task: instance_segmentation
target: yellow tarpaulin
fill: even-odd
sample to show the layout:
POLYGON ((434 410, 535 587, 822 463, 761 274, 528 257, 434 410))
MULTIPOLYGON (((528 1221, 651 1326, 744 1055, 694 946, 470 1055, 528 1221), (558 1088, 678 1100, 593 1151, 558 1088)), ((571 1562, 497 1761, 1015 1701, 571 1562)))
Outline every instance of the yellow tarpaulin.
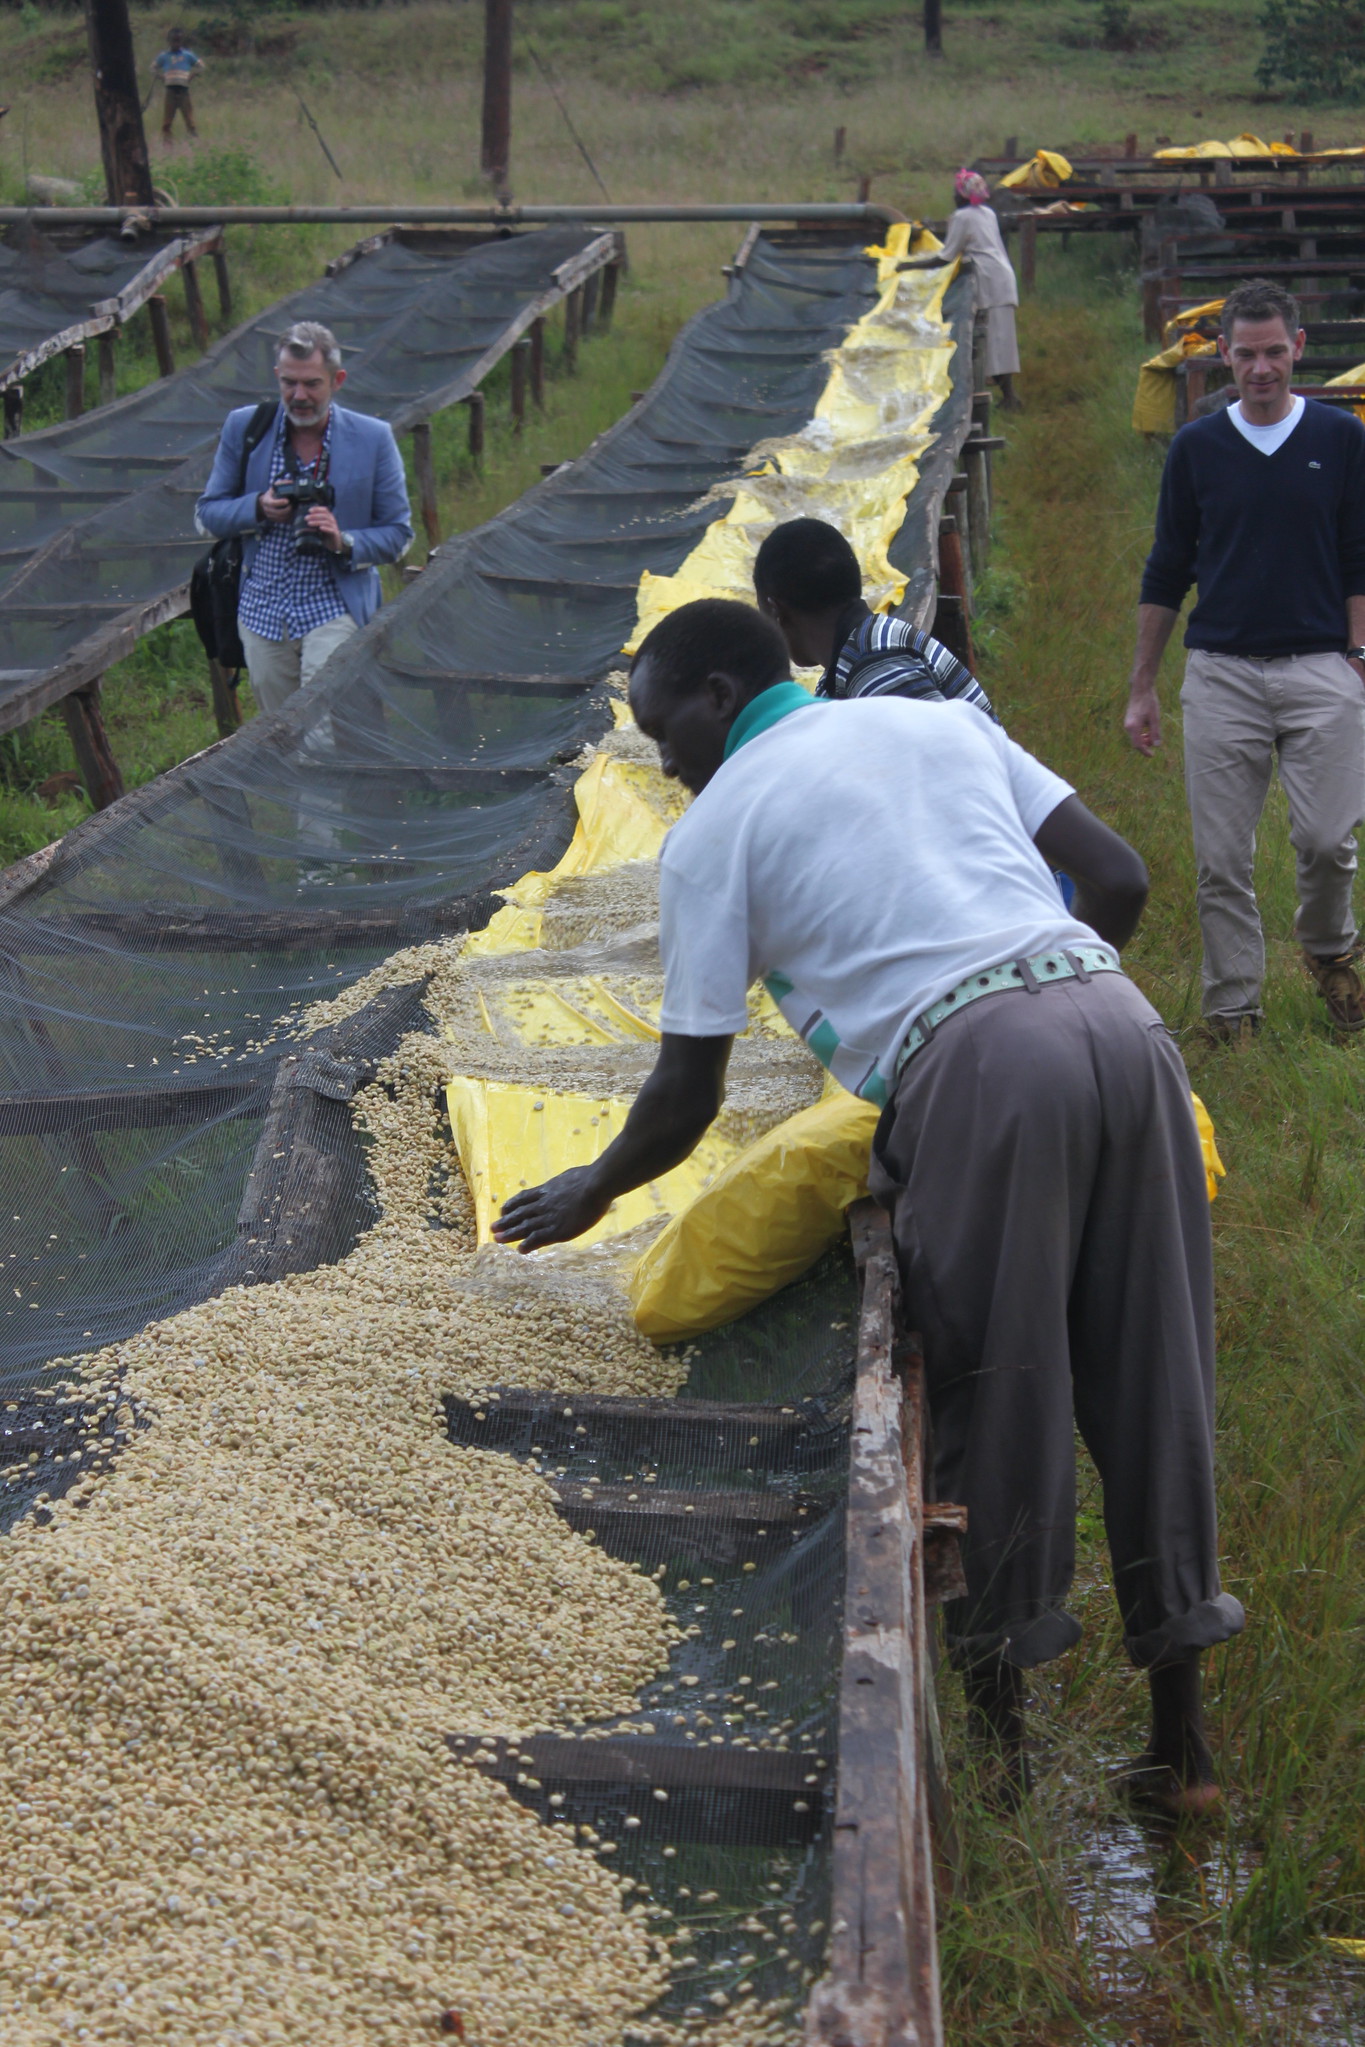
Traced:
POLYGON ((1217 357, 1217 343, 1204 340, 1196 334, 1187 334, 1140 366, 1132 416, 1133 430, 1149 434, 1172 434, 1175 430, 1176 369, 1179 364, 1191 357, 1217 357))
POLYGON ((507 907, 495 913, 485 930, 471 936, 464 949, 468 957, 482 957, 534 948, 540 943, 543 905, 556 883, 636 860, 656 858, 666 832, 682 813, 686 793, 656 769, 598 753, 574 785, 578 820, 571 846, 552 872, 529 872, 504 892, 507 907))
MULTIPOLYGON (((1363 363, 1326 380, 1328 386, 1337 386, 1365 384, 1365 363, 1363 363)), ((1349 409, 1365 423, 1365 403, 1353 405, 1349 409)))
POLYGON ((865 596, 875 610, 900 602, 906 579, 890 562, 887 550, 903 522, 905 501, 918 479, 918 462, 931 440, 930 423, 949 394, 953 341, 942 320, 942 297, 957 265, 938 272, 901 271, 898 266, 908 255, 934 253, 941 245, 933 235, 902 222, 889 228, 885 245, 869 251, 878 261, 878 300, 830 357, 830 375, 809 422, 799 433, 764 443, 754 450, 755 467, 677 571, 667 576, 641 576, 637 622, 625 652, 633 653, 656 622, 686 601, 717 596, 753 603, 752 564, 759 545, 773 525, 796 516, 823 517, 845 534, 862 564, 865 596))
MULTIPOLYGON (((518 1084, 459 1077, 447 1083, 447 1104, 460 1162, 473 1199, 479 1245, 493 1242, 491 1225, 507 1199, 522 1188, 537 1185, 572 1167, 593 1162, 621 1130, 630 1104, 617 1098, 555 1093, 518 1084)), ((702 1193, 734 1155, 738 1147, 713 1133, 704 1138, 692 1156, 661 1179, 622 1197, 593 1229, 575 1241, 583 1247, 676 1212, 702 1193)))
POLYGON ((1211 1118, 1202 1100, 1192 1092, 1191 1098, 1200 1139, 1206 1173, 1208 1198, 1211 1204, 1217 1197, 1219 1180, 1226 1176, 1226 1170, 1218 1151, 1214 1126, 1211 1118))
POLYGON ((1280 157, 1297 158, 1299 153, 1289 145, 1266 142, 1249 131, 1244 131, 1229 141, 1210 140, 1193 145, 1167 147, 1154 152, 1154 161, 1189 161, 1226 159, 1280 157))
POLYGON ((1069 161, 1058 152, 1038 149, 1032 159, 1002 177, 999 182, 1001 186, 1013 190, 1040 191, 1053 191, 1072 177, 1072 167, 1069 161))
POLYGON ((866 1192, 870 1149, 879 1111, 840 1090, 775 1127, 746 1148, 669 1223, 636 1263, 629 1284, 638 1328, 655 1343, 677 1341, 732 1320, 802 1275, 843 1231, 846 1208, 866 1192))

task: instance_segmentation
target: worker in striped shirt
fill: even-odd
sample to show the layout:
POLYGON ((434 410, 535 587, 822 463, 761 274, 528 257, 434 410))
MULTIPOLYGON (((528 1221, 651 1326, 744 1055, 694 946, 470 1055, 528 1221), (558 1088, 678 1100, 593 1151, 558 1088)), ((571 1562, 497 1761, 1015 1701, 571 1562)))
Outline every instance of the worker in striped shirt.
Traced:
POLYGON ((755 562, 754 583, 759 608, 779 627, 794 665, 823 669, 816 695, 841 699, 888 694, 930 700, 959 699, 972 704, 998 723, 992 705, 978 681, 947 647, 903 618, 872 611, 863 598, 861 569, 850 543, 837 528, 819 519, 802 517, 777 525, 762 543, 755 562))

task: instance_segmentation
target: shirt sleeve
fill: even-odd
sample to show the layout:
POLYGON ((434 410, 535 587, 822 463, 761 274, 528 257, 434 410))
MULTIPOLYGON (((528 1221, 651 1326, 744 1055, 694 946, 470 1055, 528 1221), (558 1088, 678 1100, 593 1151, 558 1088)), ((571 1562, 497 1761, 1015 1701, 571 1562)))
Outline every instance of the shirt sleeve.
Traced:
POLYGON ((996 727, 992 729, 1003 756, 1017 811, 1028 837, 1032 839, 1055 809, 1075 792, 1073 786, 1044 765, 996 727))
POLYGON ((1187 429, 1175 437, 1167 456, 1160 492, 1153 545, 1145 567, 1139 600, 1178 612, 1194 579, 1199 529, 1199 517, 1189 459, 1187 429))
POLYGON ((666 846, 660 867, 660 947, 664 971, 664 996, 660 1022, 664 1032, 691 1037, 716 1037, 742 1032, 748 1025, 747 996, 750 981, 747 919, 739 902, 696 883, 668 861, 666 846))
POLYGON ((947 224, 940 257, 946 261, 962 255, 967 239, 966 231, 968 215, 968 209, 957 209, 947 224))

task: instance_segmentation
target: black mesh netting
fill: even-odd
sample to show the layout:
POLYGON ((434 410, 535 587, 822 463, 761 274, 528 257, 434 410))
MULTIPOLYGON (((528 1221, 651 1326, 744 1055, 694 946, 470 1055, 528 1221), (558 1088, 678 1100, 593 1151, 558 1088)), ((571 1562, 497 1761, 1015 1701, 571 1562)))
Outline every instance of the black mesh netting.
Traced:
POLYGON ((697 494, 740 471, 749 446, 802 425, 826 378, 824 356, 872 301, 876 274, 858 245, 795 238, 784 247, 761 241, 729 296, 686 328, 650 396, 588 453, 485 527, 450 542, 415 586, 340 652, 322 684, 69 835, 42 877, 0 913, 0 1087, 40 1101, 0 1108, 0 1165, 13 1222, 2 1342, 11 1369, 111 1340, 208 1292, 229 1243, 273 1068, 294 1014, 410 941, 487 918, 491 888, 558 859, 572 832, 571 759, 608 721, 597 684, 634 626, 639 572, 674 570, 717 508, 696 509, 697 494))
POLYGON ((66 248, 29 225, 8 228, 0 242, 0 385, 8 381, 20 357, 30 363, 63 346, 62 336, 91 317, 96 305, 124 293, 176 238, 162 233, 129 241, 113 236, 99 236, 66 248))
MULTIPOLYGON (((233 1278, 236 1217, 280 1058, 305 1005, 353 980, 405 942, 486 918, 494 887, 560 856, 573 823, 569 761, 610 719, 600 683, 635 623, 639 573, 676 570, 718 508, 698 496, 742 471, 750 447, 803 425, 827 378, 826 353, 873 301, 876 273, 857 243, 799 234, 761 239, 725 299, 689 324, 648 398, 589 451, 484 528, 448 543, 413 589, 334 658, 318 688, 74 833, 1 916, 0 1050, 10 1094, 0 1105, 0 1158, 13 1233, 2 1318, 10 1387, 30 1386, 42 1361, 110 1341, 233 1278)), ((848 1410, 858 1311, 852 1262, 841 1248, 768 1303, 692 1346, 676 1400, 614 1400, 503 1388, 446 1405, 451 1436, 531 1463, 553 1483, 565 1519, 657 1579, 683 1640, 626 1719, 519 1741, 461 1738, 468 1766, 492 1770, 547 1823, 592 1846, 640 1894, 672 1949, 674 1980, 658 2017, 689 2032, 746 2003, 798 2013, 825 1954, 841 1625, 848 1410)), ((9 1405, 7 1519, 119 1447, 139 1420, 115 1384, 72 1405, 28 1394, 9 1405)), ((331 1116, 346 1196, 322 1256, 336 1256, 374 1214, 360 1145, 341 1100, 331 1116)), ((915 569, 942 493, 926 480, 898 548, 915 569)), ((358 1018, 313 1041, 324 1071, 357 1057, 358 1018)), ((969 349, 959 346, 945 427, 958 420, 969 394, 969 349)), ((970 312, 970 286, 948 302, 959 344, 970 312)))
POLYGON ((535 301, 556 291, 556 273, 605 236, 569 225, 479 242, 428 234, 382 241, 328 277, 265 310, 216 345, 197 364, 76 421, 0 445, 0 729, 21 721, 41 705, 43 677, 126 618, 135 624, 185 584, 204 544, 192 516, 227 411, 257 401, 270 389, 277 336, 294 320, 320 320, 337 334, 349 376, 345 402, 402 428, 473 388, 533 315, 535 301))

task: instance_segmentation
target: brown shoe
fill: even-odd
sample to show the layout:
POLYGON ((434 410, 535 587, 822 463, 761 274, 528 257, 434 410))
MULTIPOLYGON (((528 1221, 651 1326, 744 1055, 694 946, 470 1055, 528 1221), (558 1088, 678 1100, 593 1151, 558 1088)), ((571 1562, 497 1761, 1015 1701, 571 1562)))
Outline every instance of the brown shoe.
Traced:
POLYGON ((1209 1049, 1228 1047, 1245 1050, 1252 1045, 1262 1026, 1262 1018, 1259 1012, 1243 1012, 1229 1015, 1212 1015, 1205 1018, 1193 1034, 1195 1043, 1209 1049))
POLYGON ((1358 954, 1351 952, 1335 956, 1323 957, 1305 953, 1305 964, 1323 997, 1333 1029, 1339 1034, 1350 1035, 1365 1029, 1365 989, 1357 963, 1358 954))

